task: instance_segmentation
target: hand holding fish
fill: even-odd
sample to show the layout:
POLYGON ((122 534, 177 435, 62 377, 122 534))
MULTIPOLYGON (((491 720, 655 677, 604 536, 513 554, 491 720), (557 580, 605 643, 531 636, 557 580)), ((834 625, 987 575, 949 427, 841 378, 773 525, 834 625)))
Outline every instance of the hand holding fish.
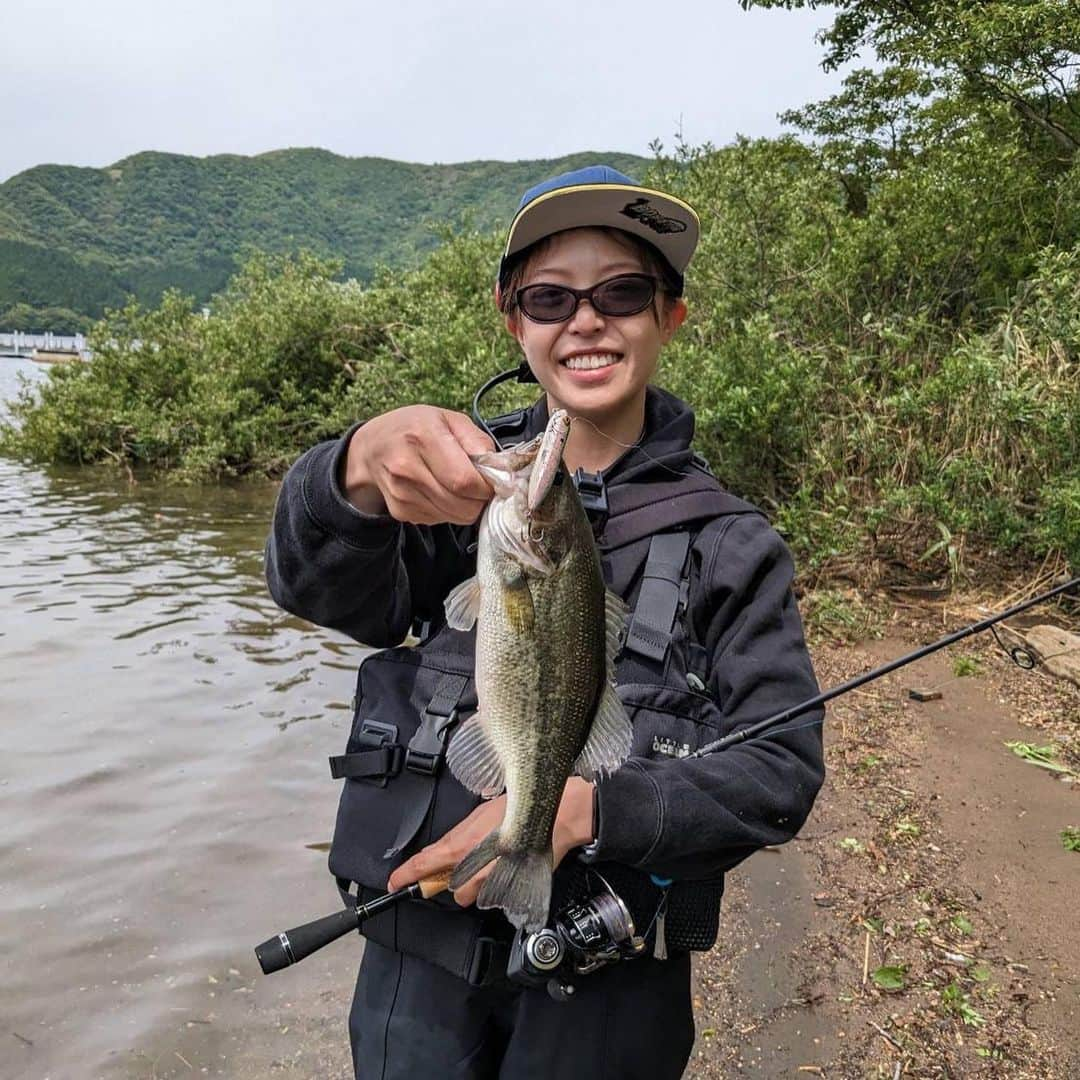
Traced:
MULTIPOLYGON (((443 869, 453 867, 494 829, 503 823, 507 798, 503 795, 483 803, 466 818, 437 841, 427 846, 395 870, 388 882, 388 891, 402 888, 443 869)), ((593 841, 593 784, 578 777, 571 777, 567 781, 555 821, 552 840, 553 868, 558 866, 569 851, 593 841)), ((456 902, 465 908, 474 903, 481 887, 495 866, 493 861, 452 893, 456 902)))
POLYGON ((492 442, 465 414, 425 405, 415 405, 396 409, 371 419, 353 434, 342 469, 341 482, 345 495, 356 508, 368 513, 389 515, 399 521, 420 524, 456 523, 465 525, 476 521, 492 496, 492 487, 469 458, 492 450, 492 442))

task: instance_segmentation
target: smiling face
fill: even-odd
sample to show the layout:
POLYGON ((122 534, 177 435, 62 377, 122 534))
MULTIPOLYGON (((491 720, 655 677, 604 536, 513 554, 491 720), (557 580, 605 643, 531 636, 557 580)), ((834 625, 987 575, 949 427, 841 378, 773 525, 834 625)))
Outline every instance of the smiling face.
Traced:
MULTIPOLYGON (((685 316, 686 305, 659 292, 652 305, 634 316, 604 316, 585 299, 566 322, 549 324, 534 323, 515 308, 507 315, 507 326, 523 348, 527 362, 548 396, 549 410, 565 409, 573 416, 583 416, 610 433, 631 431, 635 439, 644 419, 645 390, 655 371, 660 350, 669 341, 685 316)), ((619 274, 648 272, 633 244, 606 230, 582 228, 555 234, 526 264, 521 286, 548 283, 586 289, 619 274)))

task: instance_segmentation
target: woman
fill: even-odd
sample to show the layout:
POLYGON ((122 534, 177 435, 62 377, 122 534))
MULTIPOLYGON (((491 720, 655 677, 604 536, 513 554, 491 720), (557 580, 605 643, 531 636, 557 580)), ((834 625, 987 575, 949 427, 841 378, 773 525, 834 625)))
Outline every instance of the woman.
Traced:
MULTIPOLYGON (((693 415, 683 403, 651 385, 663 349, 684 322, 683 275, 697 240, 697 217, 688 205, 601 165, 550 179, 527 192, 511 226, 499 271, 496 300, 544 395, 533 407, 490 424, 504 446, 534 436, 557 407, 576 417, 563 459, 590 510, 607 582, 634 610, 615 677, 635 731, 631 760, 597 785, 576 777, 567 781, 554 830, 555 894, 551 910, 590 891, 590 865, 625 899, 646 939, 646 954, 581 977, 568 1004, 505 979, 510 929, 498 911, 480 912, 473 904, 489 867, 439 903, 410 903, 364 923, 365 950, 349 1023, 357 1077, 679 1077, 693 1046, 689 953, 715 941, 724 872, 763 845, 784 842, 803 824, 823 777, 818 712, 789 729, 706 758, 686 758, 701 745, 810 697, 817 690, 791 591, 792 565, 784 544, 756 509, 724 493, 692 449, 693 415)), ((364 898, 454 865, 502 820, 504 797, 478 802, 441 765, 460 713, 475 707, 472 636, 446 627, 440 611, 448 591, 475 571, 476 523, 492 491, 469 457, 492 448, 490 438, 461 413, 416 404, 384 414, 303 455, 285 479, 266 556, 269 587, 282 607, 371 645, 395 647, 413 625, 423 638, 416 648, 388 648, 363 663, 349 747, 332 767, 345 781, 330 864, 344 893, 353 883, 364 898)))

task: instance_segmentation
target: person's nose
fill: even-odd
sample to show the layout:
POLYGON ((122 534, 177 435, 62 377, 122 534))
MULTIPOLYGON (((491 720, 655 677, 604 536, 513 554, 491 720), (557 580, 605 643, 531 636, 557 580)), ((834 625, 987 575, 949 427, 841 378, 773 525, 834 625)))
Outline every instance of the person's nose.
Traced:
POLYGON ((578 303, 577 307, 568 324, 568 330, 575 333, 583 334, 594 333, 603 328, 604 324, 604 316, 596 310, 589 298, 581 298, 578 303))

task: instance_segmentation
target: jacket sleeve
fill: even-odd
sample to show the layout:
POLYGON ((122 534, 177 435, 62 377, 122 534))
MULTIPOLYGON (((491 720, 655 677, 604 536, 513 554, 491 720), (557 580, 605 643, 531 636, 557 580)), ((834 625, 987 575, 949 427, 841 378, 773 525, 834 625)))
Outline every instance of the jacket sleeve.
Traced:
MULTIPOLYGON (((678 880, 702 879, 726 871, 757 849, 791 839, 807 818, 824 776, 821 730, 822 708, 780 725, 777 731, 699 759, 631 759, 597 786, 598 833, 594 857, 631 865, 678 880)), ((793 565, 785 544, 761 516, 749 515, 726 519, 702 565, 703 614, 697 626, 711 659, 709 688, 719 710, 721 734, 729 734, 808 699, 818 692, 792 590, 793 565)))
POLYGON ((431 618, 451 587, 472 572, 465 550, 465 530, 447 525, 429 527, 403 524, 387 515, 372 515, 359 511, 345 497, 337 480, 353 429, 339 440, 319 444, 300 457, 285 476, 276 503, 271 533, 266 546, 266 576, 270 594, 281 607, 316 624, 343 632, 362 643, 376 647, 394 646, 403 640, 414 618, 431 618))

